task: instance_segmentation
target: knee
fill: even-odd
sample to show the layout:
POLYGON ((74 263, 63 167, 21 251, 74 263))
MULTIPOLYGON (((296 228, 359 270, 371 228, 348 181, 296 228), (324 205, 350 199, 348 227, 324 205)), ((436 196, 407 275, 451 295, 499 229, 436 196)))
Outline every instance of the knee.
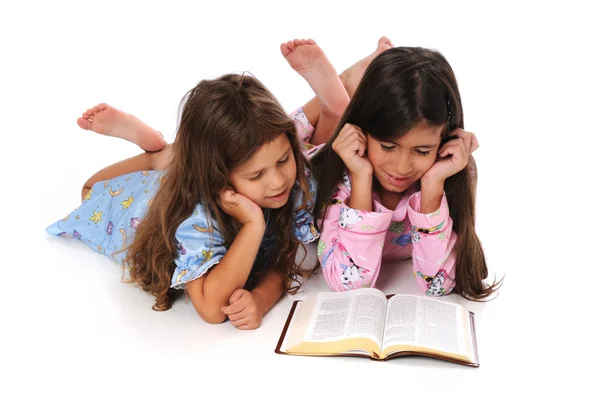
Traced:
POLYGON ((82 188, 81 195, 81 201, 83 202, 85 198, 88 194, 91 189, 91 186, 88 186, 87 182, 82 188))

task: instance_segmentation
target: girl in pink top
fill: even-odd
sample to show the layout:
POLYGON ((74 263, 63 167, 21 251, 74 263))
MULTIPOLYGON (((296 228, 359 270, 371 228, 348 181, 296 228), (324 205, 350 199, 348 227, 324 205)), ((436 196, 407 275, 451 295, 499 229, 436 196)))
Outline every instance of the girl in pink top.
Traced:
POLYGON ((470 299, 481 299, 490 295, 499 284, 485 285, 488 272, 483 252, 474 227, 475 165, 471 154, 478 146, 476 136, 463 130, 463 113, 460 94, 454 74, 446 59, 438 52, 420 48, 397 47, 385 51, 376 57, 369 66, 335 132, 325 146, 316 153, 312 160, 318 188, 315 219, 319 220, 321 235, 318 247, 318 255, 327 283, 333 290, 341 291, 375 286, 382 261, 412 257, 415 278, 421 289, 429 295, 443 295, 452 291, 470 299))

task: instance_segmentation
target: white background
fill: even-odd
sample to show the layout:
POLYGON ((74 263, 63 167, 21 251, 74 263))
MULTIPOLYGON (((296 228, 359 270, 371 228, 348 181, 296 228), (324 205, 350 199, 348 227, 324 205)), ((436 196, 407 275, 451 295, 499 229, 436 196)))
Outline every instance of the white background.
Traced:
MULTIPOLYGON (((582 2, 439 2, 366 1, 361 3, 318 1, 288 2, 209 2, 47 1, 1 4, 0 9, 0 126, 2 130, 2 290, 0 395, 7 397, 58 393, 64 396, 85 396, 245 395, 253 391, 269 396, 314 394, 403 396, 428 395, 455 396, 501 396, 518 392, 544 394, 555 391, 564 394, 594 393, 593 372, 598 355, 597 330, 590 325, 598 316, 598 234, 597 185, 599 78, 597 13, 582 2), (120 271, 111 261, 76 241, 47 236, 43 229, 78 206, 81 185, 96 169, 140 152, 131 144, 78 129, 75 119, 87 108, 103 101, 135 115, 173 139, 179 100, 201 79, 248 70, 266 84, 289 112, 311 98, 312 91, 279 54, 279 43, 294 38, 313 38, 319 43, 339 72, 374 50, 379 37, 386 34, 395 45, 422 46, 441 50, 455 70, 463 99, 466 129, 476 133, 481 146, 475 154, 479 169, 477 228, 492 272, 507 276, 500 295, 488 305, 468 305, 476 313, 481 365, 478 369, 422 358, 403 358, 383 363, 347 358, 306 358, 274 355, 273 351, 293 298, 287 296, 266 316, 260 330, 239 332, 229 324, 207 326, 182 299, 168 312, 152 312, 153 298, 136 287, 120 282, 120 271)), ((407 263, 385 272, 394 277, 379 286, 386 292, 417 292, 407 263)), ((306 284, 306 293, 327 289, 320 276, 306 284)))

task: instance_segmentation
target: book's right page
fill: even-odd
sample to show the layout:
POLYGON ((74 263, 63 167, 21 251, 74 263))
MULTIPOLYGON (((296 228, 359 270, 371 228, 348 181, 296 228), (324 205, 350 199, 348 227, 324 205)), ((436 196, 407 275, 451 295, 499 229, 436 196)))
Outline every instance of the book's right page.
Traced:
POLYGON ((471 336, 470 319, 467 312, 460 305, 443 301, 436 299, 411 295, 396 295, 389 299, 387 310, 382 353, 384 357, 395 353, 404 351, 425 353, 436 356, 454 359, 463 362, 473 362, 473 352, 471 336))

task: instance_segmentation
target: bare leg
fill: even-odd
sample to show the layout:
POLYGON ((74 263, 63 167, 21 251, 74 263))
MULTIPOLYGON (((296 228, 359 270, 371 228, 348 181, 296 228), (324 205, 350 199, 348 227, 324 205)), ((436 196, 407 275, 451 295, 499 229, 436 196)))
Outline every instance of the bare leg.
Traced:
MULTIPOLYGON (((339 77, 343 84, 348 94, 349 98, 352 98, 361 79, 366 69, 372 60, 379 54, 388 49, 393 47, 393 45, 389 39, 385 36, 379 39, 377 48, 373 53, 359 61, 344 71, 339 77)), ((303 106, 303 111, 310 122, 313 126, 317 126, 321 122, 320 118, 321 114, 320 109, 319 97, 316 96, 303 106)), ((313 141, 310 142, 315 145, 320 144, 313 141)))
POLYGON ((88 179, 83 186, 81 195, 83 200, 93 185, 98 182, 107 180, 136 171, 155 170, 166 170, 172 152, 170 143, 159 151, 150 153, 149 152, 143 153, 108 166, 97 172, 88 179))
POLYGON ((340 76, 341 79, 347 91, 350 98, 352 98, 367 68, 373 60, 373 59, 386 50, 392 48, 393 46, 392 42, 386 37, 384 36, 379 39, 376 50, 368 56, 362 59, 344 71, 340 76))
POLYGON ((82 129, 94 131, 100 134, 125 139, 137 145, 146 152, 152 152, 161 150, 166 144, 162 134, 149 126, 134 116, 121 111, 109 105, 102 103, 85 111, 77 121, 77 123, 82 129))
POLYGON ((282 44, 280 48, 282 53, 292 68, 298 72, 309 84, 319 99, 319 121, 312 138, 311 142, 317 144, 326 142, 339 121, 349 102, 349 97, 335 69, 316 42, 311 39, 305 40, 295 39, 282 44))
POLYGON ((148 153, 142 153, 142 154, 126 159, 106 167, 92 175, 85 183, 82 189, 82 200, 84 199, 93 185, 98 182, 108 180, 112 178, 132 172, 148 170, 152 168, 152 154, 148 153))

